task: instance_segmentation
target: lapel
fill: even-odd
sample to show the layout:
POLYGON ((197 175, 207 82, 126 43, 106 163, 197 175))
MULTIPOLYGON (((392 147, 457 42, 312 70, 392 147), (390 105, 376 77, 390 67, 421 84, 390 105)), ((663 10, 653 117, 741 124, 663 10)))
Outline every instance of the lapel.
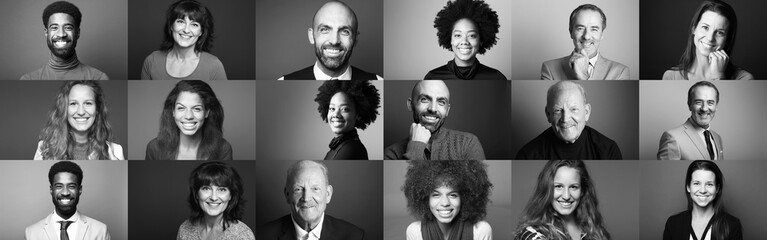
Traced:
POLYGON ((608 65, 606 59, 602 57, 601 53, 600 53, 597 60, 596 64, 590 77, 589 76, 589 80, 602 80, 606 79, 608 65))
POLYGON ((688 118, 687 123, 686 121, 684 125, 685 129, 685 133, 691 141, 692 141, 699 152, 701 157, 702 155, 704 160, 711 160, 711 158, 708 153, 708 148, 707 150, 706 144, 699 136, 695 130, 695 129, 691 121, 693 121, 692 120, 688 118))
POLYGON ((90 225, 88 221, 89 220, 86 216, 81 213, 80 214, 80 221, 76 222, 78 228, 77 235, 72 239, 70 240, 81 240, 85 239, 85 237, 89 230, 90 225))
POLYGON ((321 234, 320 239, 328 239, 333 238, 330 236, 336 236, 333 232, 334 228, 333 227, 333 219, 327 214, 325 214, 323 222, 323 225, 321 234))
POLYGON ((51 224, 51 222, 52 214, 56 214, 54 213, 50 214, 49 214, 45 221, 43 229, 45 233, 45 234, 49 240, 55 240, 59 238, 56 235, 56 230, 58 226, 55 226, 55 224, 51 224))
POLYGON ((288 216, 283 217, 281 227, 282 231, 282 235, 280 236, 279 236, 278 240, 293 240, 297 239, 296 234, 291 217, 291 215, 286 215, 288 216))
POLYGON ((723 157, 723 153, 722 140, 720 135, 712 130, 711 132, 715 142, 716 148, 717 146, 718 153, 717 155, 719 160, 721 160, 726 159, 723 157))

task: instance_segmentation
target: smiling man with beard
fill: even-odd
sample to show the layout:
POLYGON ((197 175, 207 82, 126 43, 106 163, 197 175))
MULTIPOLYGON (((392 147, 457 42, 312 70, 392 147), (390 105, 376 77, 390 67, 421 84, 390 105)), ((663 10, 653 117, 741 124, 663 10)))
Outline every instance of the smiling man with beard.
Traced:
POLYGON ((80 25, 82 17, 80 10, 74 4, 64 1, 59 1, 50 4, 45 9, 42 16, 42 20, 44 25, 44 33, 47 45, 51 53, 51 57, 48 63, 41 68, 23 75, 20 80, 109 80, 108 76, 100 70, 82 63, 78 60, 75 48, 80 35, 80 25))
POLYGON ((629 68, 621 63, 615 62, 603 57, 599 52, 599 45, 604 36, 604 31, 606 28, 606 16, 599 7, 591 4, 585 4, 578 7, 571 13, 570 18, 569 32, 574 45, 574 50, 570 55, 560 58, 547 61, 543 63, 541 73, 541 79, 546 80, 625 80, 629 79, 629 68))
POLYGON ((339 1, 331 1, 326 3, 315 13, 312 28, 308 28, 308 37, 310 44, 314 45, 317 60, 314 65, 283 76, 278 80, 329 80, 333 79, 344 80, 383 80, 380 76, 367 72, 355 67, 351 66, 350 60, 354 46, 357 44, 357 38, 359 33, 357 29, 358 24, 356 15, 352 9, 344 3, 339 1))
POLYGON ((687 104, 692 116, 685 123, 678 127, 665 131, 661 137, 657 157, 660 160, 719 160, 724 159, 722 138, 719 134, 710 129, 710 124, 714 117, 719 101, 719 92, 717 87, 713 83, 706 81, 700 81, 691 86, 688 92, 688 97, 687 104))
POLYGON ((25 236, 27 240, 43 239, 52 240, 67 240, 71 239, 84 240, 99 240, 111 238, 104 223, 86 216, 77 211, 77 207, 82 193, 82 185, 83 173, 81 169, 77 164, 67 161, 61 161, 54 164, 50 169, 48 175, 51 196, 54 206, 54 212, 42 220, 26 228, 26 234, 25 236))
POLYGON ((407 101, 408 109, 413 113, 413 120, 408 137, 385 148, 384 159, 391 160, 485 160, 485 155, 481 143, 474 134, 458 131, 442 127, 449 113, 450 107, 450 91, 444 82, 440 80, 424 80, 417 83, 412 90, 411 96, 407 101))

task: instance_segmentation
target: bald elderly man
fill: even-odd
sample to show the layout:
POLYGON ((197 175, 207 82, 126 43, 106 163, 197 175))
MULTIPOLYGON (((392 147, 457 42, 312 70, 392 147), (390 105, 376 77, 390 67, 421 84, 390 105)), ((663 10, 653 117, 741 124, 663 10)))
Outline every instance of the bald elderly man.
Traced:
POLYGON ((266 240, 278 239, 285 240, 307 239, 312 240, 324 239, 345 240, 359 240, 364 239, 364 231, 358 227, 348 222, 325 214, 325 210, 333 195, 334 190, 328 179, 328 168, 320 162, 305 160, 294 163, 288 170, 284 191, 291 213, 259 227, 257 233, 257 239, 266 240))
POLYGON ((358 25, 357 17, 353 10, 343 2, 337 1, 331 1, 324 4, 315 14, 313 21, 312 27, 308 29, 308 35, 309 43, 314 45, 317 59, 314 65, 283 76, 278 80, 329 80, 333 79, 344 80, 383 80, 380 76, 365 71, 355 67, 351 66, 350 61, 353 49, 357 42, 358 33, 357 29, 358 25))
POLYGON ((524 146, 518 153, 515 159, 531 159, 546 160, 577 159, 581 160, 600 159, 621 160, 622 156, 619 148, 615 142, 592 128, 586 125, 591 113, 591 105, 587 103, 585 91, 582 86, 572 81, 559 81, 550 87, 547 92, 547 103, 545 107, 545 112, 547 119, 552 126, 524 146))
POLYGON ((444 82, 440 80, 424 80, 417 83, 412 90, 411 97, 407 99, 408 110, 412 112, 413 118, 408 137, 385 148, 384 159, 391 160, 484 160, 485 156, 481 143, 475 135, 442 127, 449 113, 450 107, 450 91, 444 82))

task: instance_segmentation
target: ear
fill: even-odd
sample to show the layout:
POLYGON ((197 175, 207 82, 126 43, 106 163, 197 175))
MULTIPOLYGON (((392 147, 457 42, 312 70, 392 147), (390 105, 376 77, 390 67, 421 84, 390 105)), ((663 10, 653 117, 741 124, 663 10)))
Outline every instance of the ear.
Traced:
POLYGON ((286 203, 291 204, 289 191, 287 186, 283 188, 283 192, 285 197, 286 203))
POLYGON ((80 35, 81 31, 80 33, 80 28, 78 27, 75 31, 75 40, 79 40, 80 35))
POLYGON ((448 117, 450 109, 451 104, 450 106, 449 102, 446 106, 445 116, 444 116, 445 118, 448 117))
POLYGON ((590 104, 586 104, 585 107, 585 121, 588 121, 590 116, 591 111, 591 107, 590 104))
POLYGON ((412 100, 413 99, 409 98, 407 100, 407 106, 408 110, 412 112, 413 111, 412 106, 412 100))
POLYGON ((689 193, 691 192, 689 185, 687 185, 686 188, 686 192, 689 193))
POLYGON ((333 187, 332 185, 328 185, 326 190, 327 196, 326 200, 326 204, 330 203, 333 193, 333 187))
POLYGON ((206 110, 205 113, 205 118, 208 118, 210 110, 206 110))
POLYGON ((310 44, 314 45, 315 43, 313 35, 313 29, 311 28, 309 28, 307 34, 310 44))

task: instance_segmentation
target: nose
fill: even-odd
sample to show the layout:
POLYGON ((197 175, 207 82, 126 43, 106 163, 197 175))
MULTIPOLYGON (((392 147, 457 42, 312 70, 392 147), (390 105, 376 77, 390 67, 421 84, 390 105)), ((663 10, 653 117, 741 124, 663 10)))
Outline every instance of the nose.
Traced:
POLYGON ((571 194, 570 195, 570 190, 565 190, 562 195, 561 198, 565 200, 570 200, 571 194))
POLYGON ((334 110, 330 110, 329 114, 331 117, 335 117, 340 118, 341 116, 340 111, 337 109, 332 109, 334 110))
POLYGON ((211 198, 209 199, 215 201, 219 199, 218 193, 219 192, 214 189, 211 194, 209 198, 211 198))
POLYGON ((434 112, 436 110, 437 106, 436 103, 437 105, 436 101, 434 101, 430 102, 427 106, 427 110, 430 112, 434 112))
POLYGON ((77 111, 76 113, 78 113, 76 114, 80 116, 85 115, 85 111, 83 106, 81 103, 79 106, 78 104, 77 111))
POLYGON ((184 118, 187 119, 193 119, 193 115, 191 110, 190 109, 186 109, 188 110, 185 110, 184 114, 184 118))
POLYGON ((440 196, 439 202, 440 206, 444 206, 446 207, 450 205, 450 202, 446 196, 442 196, 441 198, 440 196))
POLYGON ((183 31, 186 33, 190 32, 190 25, 189 23, 185 23, 184 26, 183 31))
POLYGON ((341 34, 340 31, 337 31, 333 34, 328 34, 330 35, 328 41, 331 44, 335 45, 339 43, 339 38, 340 40, 339 34, 341 34))

